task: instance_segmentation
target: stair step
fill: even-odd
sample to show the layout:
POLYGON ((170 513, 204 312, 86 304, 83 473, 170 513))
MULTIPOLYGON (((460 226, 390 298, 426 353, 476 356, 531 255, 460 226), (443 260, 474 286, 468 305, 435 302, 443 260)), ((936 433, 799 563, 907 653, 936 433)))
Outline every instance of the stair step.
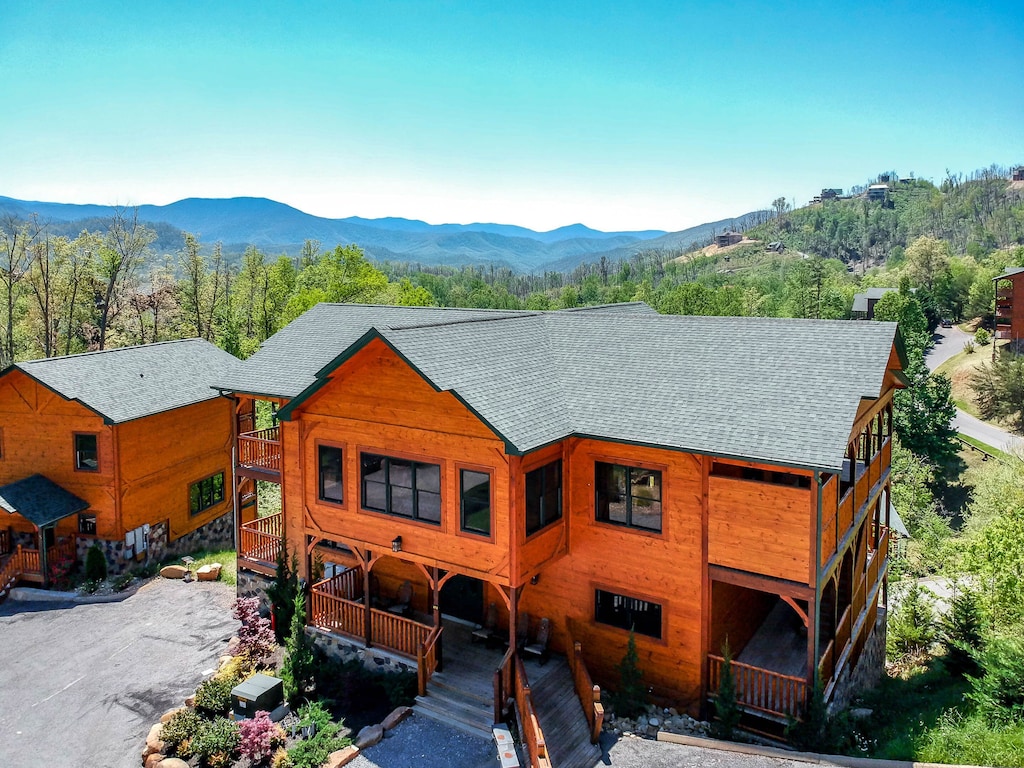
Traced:
POLYGON ((478 713, 466 711, 460 708, 452 708, 445 702, 429 696, 424 697, 417 697, 413 708, 416 713, 433 720, 454 727, 471 735, 482 736, 491 739, 492 716, 489 714, 481 718, 478 713))
POLYGON ((468 699, 478 702, 489 708, 493 707, 493 692, 488 696, 481 695, 470 690, 463 685, 457 680, 448 680, 443 673, 436 673, 432 675, 428 684, 428 691, 433 688, 440 692, 449 693, 457 697, 468 699))

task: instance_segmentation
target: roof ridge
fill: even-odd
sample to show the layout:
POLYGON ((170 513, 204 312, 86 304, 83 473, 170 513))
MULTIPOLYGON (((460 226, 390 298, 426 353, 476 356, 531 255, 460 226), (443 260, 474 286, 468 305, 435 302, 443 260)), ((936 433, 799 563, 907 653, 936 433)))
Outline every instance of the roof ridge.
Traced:
POLYGON ((498 309, 475 307, 426 306, 412 305, 377 304, 354 302, 320 302, 314 306, 345 307, 381 308, 407 310, 411 311, 418 310, 469 312, 489 313, 500 312, 526 314, 531 314, 537 312, 533 310, 498 309))
POLYGON ((378 330, 392 330, 397 331, 419 329, 447 327, 500 321, 519 320, 542 316, 546 313, 539 311, 528 311, 522 310, 513 315, 464 318, 450 320, 404 324, 385 324, 373 326, 378 330))
POLYGON ((41 363, 93 356, 109 353, 129 351, 166 345, 198 341, 213 344, 200 337, 191 337, 182 339, 174 339, 155 342, 103 349, 50 357, 14 362, 15 366, 33 363, 41 363))

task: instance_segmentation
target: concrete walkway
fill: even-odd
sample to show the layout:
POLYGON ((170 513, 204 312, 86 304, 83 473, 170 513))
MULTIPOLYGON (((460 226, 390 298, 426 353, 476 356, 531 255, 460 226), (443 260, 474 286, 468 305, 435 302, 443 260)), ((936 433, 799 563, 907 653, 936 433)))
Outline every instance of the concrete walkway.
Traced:
MULTIPOLYGON (((1024 439, 996 426, 989 424, 958 409, 953 424, 959 432, 1003 451, 1024 451, 1024 439)), ((973 337, 954 326, 950 328, 941 328, 936 329, 934 346, 926 352, 925 362, 931 372, 956 354, 963 351, 964 344, 973 337)))

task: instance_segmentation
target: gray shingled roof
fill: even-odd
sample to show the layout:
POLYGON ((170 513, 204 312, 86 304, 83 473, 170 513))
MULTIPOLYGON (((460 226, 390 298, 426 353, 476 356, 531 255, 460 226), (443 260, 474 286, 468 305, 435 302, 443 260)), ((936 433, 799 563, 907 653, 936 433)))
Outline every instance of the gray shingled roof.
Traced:
MULTIPOLYGON (((317 372, 346 350, 372 327, 397 327, 411 325, 445 324, 464 321, 510 317, 534 316, 542 313, 529 311, 349 304, 321 303, 312 308, 262 344, 259 350, 228 375, 220 377, 213 385, 222 390, 290 399, 297 396, 314 382, 317 372)), ((565 310, 575 312, 655 312, 645 304, 635 302, 626 304, 565 310)))
POLYGON ((881 391, 896 333, 896 324, 757 318, 674 316, 599 311, 530 313, 417 325, 376 322, 363 313, 362 333, 291 404, 296 408, 327 379, 332 369, 375 333, 437 387, 460 398, 507 443, 510 451, 524 453, 573 434, 832 471, 841 469, 850 431, 862 398, 876 398, 881 391))
POLYGON ((211 387, 215 380, 225 377, 241 361, 201 338, 173 341, 16 363, 3 373, 18 369, 65 398, 78 401, 104 418, 107 423, 120 423, 211 399, 219 395, 211 387))
POLYGON ((89 504, 42 475, 36 474, 19 481, 0 487, 0 507, 10 513, 19 514, 33 523, 37 528, 41 529, 67 517, 88 509, 89 504))
POLYGON ((1024 272, 1024 267, 1007 267, 1001 274, 996 276, 993 280, 998 280, 1007 278, 1015 275, 1024 272))

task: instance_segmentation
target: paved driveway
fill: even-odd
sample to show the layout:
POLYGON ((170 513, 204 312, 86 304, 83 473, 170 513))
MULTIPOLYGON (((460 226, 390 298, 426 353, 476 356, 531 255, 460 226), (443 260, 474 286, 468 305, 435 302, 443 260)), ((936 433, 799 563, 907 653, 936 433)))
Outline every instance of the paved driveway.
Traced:
POLYGON ((59 765, 92 766, 99 768, 140 768, 140 756, 148 730, 164 711, 181 703, 203 678, 202 671, 213 668, 228 639, 239 626, 229 615, 235 589, 219 583, 190 583, 157 579, 142 587, 135 595, 119 603, 76 605, 65 603, 29 603, 9 600, 0 605, 0 764, 4 768, 51 768, 59 765))

